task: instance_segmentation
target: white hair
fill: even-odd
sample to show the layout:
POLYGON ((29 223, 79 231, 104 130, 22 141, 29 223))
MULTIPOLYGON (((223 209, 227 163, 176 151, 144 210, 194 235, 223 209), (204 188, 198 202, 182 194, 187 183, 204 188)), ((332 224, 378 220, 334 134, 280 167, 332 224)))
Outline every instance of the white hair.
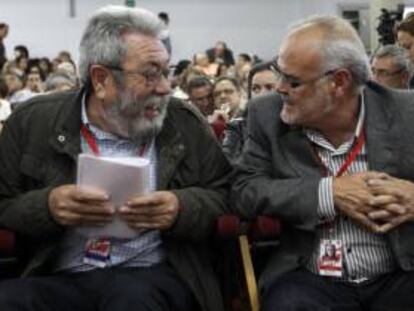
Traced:
POLYGON ((314 28, 322 31, 323 35, 320 48, 322 56, 321 71, 333 70, 339 68, 346 68, 351 72, 353 79, 354 86, 358 89, 364 85, 367 80, 371 77, 370 64, 369 59, 359 35, 350 23, 344 19, 337 16, 323 15, 318 16, 312 16, 293 25, 290 29, 289 33, 290 35, 310 28, 314 28))
POLYGON ((145 35, 159 38, 162 30, 162 24, 157 16, 151 12, 147 10, 139 8, 130 8, 123 6, 117 6, 112 5, 103 7, 92 15, 84 32, 80 44, 79 74, 82 82, 85 83, 89 80, 89 69, 92 64, 99 64, 118 67, 121 65, 122 60, 125 56, 127 48, 123 38, 124 34, 130 32, 137 32, 145 35))

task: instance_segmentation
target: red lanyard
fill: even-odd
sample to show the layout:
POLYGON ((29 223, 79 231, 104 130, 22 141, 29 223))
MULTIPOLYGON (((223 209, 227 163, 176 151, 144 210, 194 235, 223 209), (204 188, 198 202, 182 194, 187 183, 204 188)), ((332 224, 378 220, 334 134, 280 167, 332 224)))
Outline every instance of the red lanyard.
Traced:
MULTIPOLYGON (((358 138, 356 143, 351 150, 348 156, 340 168, 335 177, 339 177, 343 175, 360 152, 365 142, 365 132, 366 131, 362 130, 358 138)), ((321 164, 325 172, 326 177, 329 170, 324 164, 321 160, 321 164)))
MULTIPOLYGON (((82 123, 81 126, 81 132, 87 143, 90 148, 94 154, 94 155, 99 156, 100 156, 100 152, 95 138, 89 129, 82 123)), ((147 147, 147 144, 144 144, 140 149, 138 153, 139 156, 142 157, 146 151, 147 147)))

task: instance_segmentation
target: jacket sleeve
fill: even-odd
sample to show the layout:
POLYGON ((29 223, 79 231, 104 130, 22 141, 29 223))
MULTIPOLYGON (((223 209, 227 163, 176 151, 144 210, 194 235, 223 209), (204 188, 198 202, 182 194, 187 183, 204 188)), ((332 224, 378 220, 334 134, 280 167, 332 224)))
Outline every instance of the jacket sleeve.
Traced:
POLYGON ((268 105, 262 102, 251 104, 248 115, 248 131, 249 135, 240 160, 236 165, 232 191, 232 202, 238 214, 250 220, 258 215, 265 215, 278 217, 285 223, 307 230, 313 230, 320 221, 317 214, 318 198, 318 188, 321 176, 301 174, 291 166, 280 146, 280 132, 276 124, 279 112, 276 108, 268 108, 276 104, 268 105))
POLYGON ((52 219, 48 209, 48 197, 52 187, 46 187, 36 184, 36 174, 41 174, 41 169, 29 155, 25 154, 24 148, 28 134, 22 128, 27 119, 20 120, 14 113, 7 121, 0 136, 0 226, 12 229, 19 233, 31 235, 33 237, 39 237, 58 232, 63 229, 52 219), (28 176, 29 172, 34 176, 28 176))
POLYGON ((180 211, 178 217, 174 226, 169 230, 165 234, 179 238, 196 241, 201 241, 214 234, 216 221, 219 216, 229 212, 229 199, 231 167, 224 155, 219 144, 214 137, 209 131, 207 123, 198 122, 191 131, 187 130, 186 133, 195 143, 189 145, 190 150, 187 150, 187 154, 191 154, 193 160, 189 162, 185 160, 179 166, 175 175, 178 176, 185 171, 186 175, 190 175, 193 177, 185 178, 175 177, 176 185, 172 185, 172 190, 178 198, 180 203, 180 211))

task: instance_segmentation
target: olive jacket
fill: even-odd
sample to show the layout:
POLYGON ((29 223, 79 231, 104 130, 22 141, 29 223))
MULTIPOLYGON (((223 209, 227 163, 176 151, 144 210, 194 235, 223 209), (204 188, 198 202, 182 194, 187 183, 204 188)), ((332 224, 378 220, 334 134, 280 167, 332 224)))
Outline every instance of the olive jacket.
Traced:
MULTIPOLYGON (((49 273, 59 241, 65 231, 65 227, 60 225, 53 220, 48 208, 48 195, 54 187, 75 182, 77 156, 80 152, 81 101, 84 90, 78 90, 35 97, 17 108, 7 121, 0 138, 0 225, 11 229, 33 241, 34 251, 22 275, 43 275, 49 273)), ((222 301, 217 280, 213 271, 212 260, 214 253, 211 249, 211 237, 214 233, 215 220, 222 214, 227 212, 228 204, 229 178, 231 167, 225 158, 218 143, 210 132, 208 126, 194 109, 176 99, 171 98, 162 130, 155 140, 158 159, 158 190, 169 189, 177 195, 180 203, 179 215, 173 227, 162 233, 163 244, 167 252, 167 259, 192 290, 203 311, 223 311, 222 301)))

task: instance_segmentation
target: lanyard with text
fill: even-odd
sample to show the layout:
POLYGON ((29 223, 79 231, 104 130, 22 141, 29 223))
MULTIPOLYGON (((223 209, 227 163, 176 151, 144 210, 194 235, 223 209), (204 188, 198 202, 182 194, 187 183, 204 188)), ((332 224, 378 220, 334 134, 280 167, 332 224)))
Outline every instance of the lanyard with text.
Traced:
MULTIPOLYGON (((350 152, 348 156, 338 171, 335 176, 340 177, 344 174, 355 159, 358 154, 360 153, 365 142, 365 132, 363 129, 357 139, 356 143, 350 151, 350 152)), ((320 157, 319 156, 317 157, 321 160, 320 163, 323 168, 325 177, 326 176, 328 176, 328 172, 329 170, 326 165, 324 165, 320 157)))
MULTIPOLYGON (((81 126, 81 130, 82 134, 88 145, 94 154, 94 155, 99 156, 100 156, 100 152, 95 138, 88 128, 82 123, 81 126)), ((142 157, 146 151, 147 147, 147 144, 144 144, 140 149, 138 153, 139 156, 142 157)))

